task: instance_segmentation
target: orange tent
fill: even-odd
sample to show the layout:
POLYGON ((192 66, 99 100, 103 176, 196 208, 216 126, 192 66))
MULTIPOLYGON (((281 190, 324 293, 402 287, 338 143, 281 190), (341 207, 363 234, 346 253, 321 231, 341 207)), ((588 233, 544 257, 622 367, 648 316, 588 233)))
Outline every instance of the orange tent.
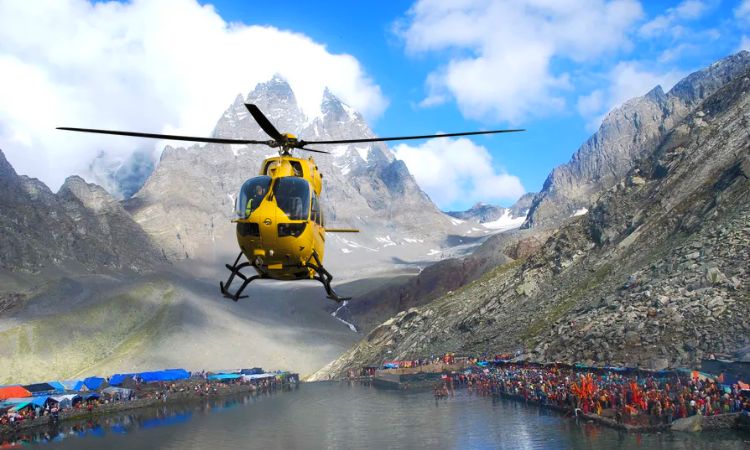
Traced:
POLYGON ((21 386, 7 386, 5 387, 0 387, 0 400, 4 400, 10 398, 17 398, 30 397, 32 396, 31 392, 30 392, 21 386))

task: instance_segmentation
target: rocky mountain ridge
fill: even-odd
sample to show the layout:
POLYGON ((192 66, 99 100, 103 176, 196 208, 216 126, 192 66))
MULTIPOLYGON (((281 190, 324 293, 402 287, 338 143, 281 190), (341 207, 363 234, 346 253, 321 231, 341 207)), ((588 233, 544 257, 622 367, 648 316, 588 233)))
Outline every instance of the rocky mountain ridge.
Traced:
POLYGON ((679 82, 666 94, 659 85, 643 96, 631 99, 608 114, 597 131, 577 150, 569 162, 555 168, 546 179, 542 189, 533 201, 524 228, 556 224, 595 203, 599 193, 615 185, 633 169, 635 162, 646 156, 670 133, 707 98, 729 82, 747 71, 750 66, 750 52, 741 51, 692 74, 679 82))
POLYGON ((17 175, 0 150, 0 230, 0 268, 12 270, 37 270, 44 267, 72 264, 89 271, 125 270, 138 273, 148 270, 156 265, 166 263, 166 259, 146 234, 122 207, 120 203, 99 186, 87 183, 80 177, 70 176, 55 194, 39 180, 17 175))
MULTIPOLYGON (((672 90, 695 104, 691 111, 671 116, 662 134, 657 124, 645 145, 643 131, 627 126, 619 137, 612 135, 607 138, 618 142, 641 142, 638 157, 621 145, 618 149, 631 156, 624 174, 588 204, 588 213, 569 218, 569 211, 581 203, 565 205, 558 227, 536 226, 527 231, 552 233, 536 251, 495 268, 476 281, 420 307, 405 310, 373 329, 363 341, 320 372, 318 376, 339 375, 349 368, 379 363, 383 358, 408 358, 453 351, 472 353, 519 351, 529 360, 579 362, 594 365, 624 365, 657 368, 695 366, 704 355, 713 352, 741 358, 750 343, 750 210, 750 70, 747 66, 749 53, 743 52, 711 66, 708 72, 733 73, 734 77, 720 85, 707 84, 705 70, 689 76, 672 90)), ((543 211, 560 175, 571 167, 555 171, 535 205, 543 211)), ((604 161, 607 157, 591 153, 586 159, 604 161)), ((626 103, 625 111, 639 101, 626 103)), ((585 178, 581 184, 590 190, 585 178)))
POLYGON ((518 199, 516 203, 510 207, 506 208, 501 206, 488 204, 481 202, 476 203, 470 208, 464 211, 447 211, 446 214, 461 220, 470 221, 484 225, 490 228, 498 228, 508 224, 514 224, 521 219, 525 219, 529 211, 536 193, 526 193, 518 199))

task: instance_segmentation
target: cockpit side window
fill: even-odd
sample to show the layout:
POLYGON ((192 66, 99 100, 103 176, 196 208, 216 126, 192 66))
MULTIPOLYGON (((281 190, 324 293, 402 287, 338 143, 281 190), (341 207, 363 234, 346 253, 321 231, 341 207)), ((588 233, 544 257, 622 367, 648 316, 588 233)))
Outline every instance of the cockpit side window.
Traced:
POLYGON ((311 206, 310 219, 319 225, 321 224, 320 219, 320 213, 317 195, 313 193, 311 202, 311 206))
POLYGON ((268 160, 265 164, 264 168, 262 172, 263 174, 268 175, 272 175, 270 172, 271 167, 274 166, 275 168, 276 161, 274 160, 268 160))
POLYGON ((283 177, 277 179, 273 187, 273 194, 278 207, 287 215, 290 220, 307 220, 309 215, 310 205, 310 185, 305 179, 293 177, 283 177))
POLYGON ((294 176, 299 177, 303 177, 303 172, 302 165, 297 161, 290 161, 290 164, 292 168, 294 176))
POLYGON ((268 193, 271 181, 271 177, 267 176, 259 176, 247 180, 241 187, 238 197, 235 212, 238 218, 243 219, 247 219, 252 213, 261 203, 268 193))
POLYGON ((322 208, 318 196, 313 192, 312 196, 311 209, 310 216, 312 220, 321 226, 325 225, 322 208))

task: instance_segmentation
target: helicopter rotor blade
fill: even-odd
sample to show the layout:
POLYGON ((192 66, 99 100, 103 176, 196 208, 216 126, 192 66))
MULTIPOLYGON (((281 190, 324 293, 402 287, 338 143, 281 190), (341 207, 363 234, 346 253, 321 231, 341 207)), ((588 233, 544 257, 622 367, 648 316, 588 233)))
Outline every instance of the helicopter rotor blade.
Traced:
POLYGON ((109 130, 68 127, 57 127, 56 129, 60 130, 91 133, 149 138, 208 143, 231 144, 260 144, 272 146, 276 142, 272 141, 245 140, 237 139, 215 138, 210 138, 189 136, 149 133, 109 130))
POLYGON ((252 104, 245 104, 246 107, 255 120, 261 128, 267 134, 272 138, 278 142, 284 141, 284 137, 282 135, 274 126, 270 121, 260 110, 256 105, 252 104))
POLYGON ((309 148, 305 147, 294 147, 298 149, 298 150, 314 152, 318 153, 327 154, 331 154, 329 153, 331 152, 314 149, 309 148))
POLYGON ((335 144, 358 143, 390 141, 403 140, 426 139, 448 137, 491 134, 504 133, 527 131, 524 129, 508 129, 504 130, 499 130, 481 131, 469 132, 451 133, 430 135, 408 136, 376 138, 356 139, 322 141, 301 141, 299 142, 302 147, 307 144, 335 144))

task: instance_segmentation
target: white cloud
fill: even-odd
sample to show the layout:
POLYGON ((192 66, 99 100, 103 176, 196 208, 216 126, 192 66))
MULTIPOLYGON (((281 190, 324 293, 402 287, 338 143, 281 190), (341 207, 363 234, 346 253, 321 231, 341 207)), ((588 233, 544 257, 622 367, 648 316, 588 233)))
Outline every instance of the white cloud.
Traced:
POLYGON ((683 43, 670 47, 666 48, 659 56, 658 61, 661 63, 669 63, 678 60, 686 54, 689 54, 693 52, 697 52, 699 50, 699 46, 694 44, 687 43, 683 43))
POLYGON ((737 50, 738 51, 747 50, 745 51, 750 51, 750 36, 744 35, 743 35, 741 39, 740 44, 737 50))
POLYGON ((610 102, 614 107, 631 98, 644 95, 659 84, 665 92, 669 91, 674 85, 678 81, 684 77, 685 73, 674 70, 670 70, 666 72, 659 72, 651 71, 642 67, 641 63, 634 61, 625 61, 617 64, 611 72, 612 84, 609 89, 610 97, 610 102))
POLYGON ((456 202, 472 204, 478 201, 489 202, 503 200, 515 200, 525 191, 518 177, 493 168, 491 156, 485 147, 474 144, 471 140, 464 138, 453 139, 443 138, 430 140, 419 146, 411 146, 407 144, 401 144, 394 147, 395 156, 404 162, 421 187, 439 207, 445 208, 456 202))
POLYGON ((639 32, 644 37, 654 37, 669 32, 674 36, 678 36, 686 31, 683 27, 678 25, 678 22, 698 19, 709 9, 709 5, 702 1, 698 0, 685 0, 673 8, 668 8, 665 14, 658 16, 641 26, 639 32))
POLYGON ((642 63, 635 61, 625 61, 617 64, 608 74, 609 86, 603 90, 595 90, 590 94, 579 97, 578 104, 579 111, 588 121, 588 128, 593 129, 597 128, 606 114, 619 105, 632 98, 642 96, 659 84, 666 93, 681 79, 686 75, 683 71, 669 70, 664 72, 651 70, 644 68, 642 63))
POLYGON ((737 7, 734 11, 735 17, 742 20, 750 20, 750 0, 743 0, 737 7))
POLYGON ((40 178, 54 189, 71 173, 86 174, 87 165, 100 150, 106 150, 111 157, 123 159, 139 147, 160 151, 154 142, 112 137, 98 138, 54 131, 54 127, 63 125, 208 135, 221 114, 239 93, 246 93, 277 72, 289 81, 306 113, 317 114, 324 86, 329 86, 333 93, 372 119, 384 110, 386 102, 379 88, 368 76, 355 58, 345 54, 332 54, 324 46, 303 35, 270 27, 225 22, 211 6, 201 6, 194 0, 136 0, 126 3, 110 2, 92 4, 85 0, 3 0, 0 4, 0 72, 4 75, 0 88, 0 146, 19 172, 40 178))
POLYGON ((477 119, 504 120, 517 123, 531 116, 542 116, 561 110, 566 104, 561 94, 571 88, 568 74, 552 69, 555 60, 560 58, 576 62, 592 61, 606 53, 629 47, 626 32, 642 14, 640 4, 634 0, 551 1, 547 0, 505 1, 464 0, 456 3, 438 0, 420 0, 409 11, 406 18, 397 24, 397 32, 404 40, 408 54, 446 52, 451 55, 449 62, 431 73, 426 82, 428 94, 422 105, 427 106, 442 103, 454 97, 464 116, 477 119))
POLYGON ((599 113, 601 111, 604 104, 604 93, 601 89, 597 89, 590 93, 590 94, 579 97, 577 104, 578 111, 584 117, 599 113))

